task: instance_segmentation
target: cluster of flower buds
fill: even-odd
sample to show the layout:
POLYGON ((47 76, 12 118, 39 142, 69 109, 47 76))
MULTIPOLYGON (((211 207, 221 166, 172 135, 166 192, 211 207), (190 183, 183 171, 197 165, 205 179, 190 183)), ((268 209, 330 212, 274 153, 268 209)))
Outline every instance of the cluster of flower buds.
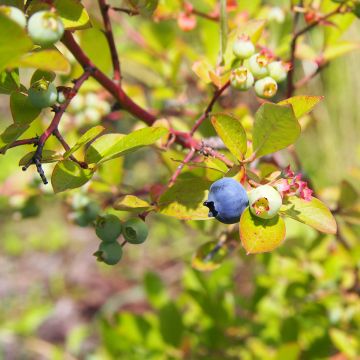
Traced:
POLYGON ((248 36, 241 36, 233 43, 233 52, 236 58, 242 61, 242 66, 232 69, 230 76, 230 82, 233 88, 243 91, 247 90, 254 85, 254 88, 257 95, 262 98, 271 98, 276 94, 278 87, 278 83, 283 81, 286 79, 289 66, 281 61, 274 61, 274 57, 266 50, 257 53, 254 45, 251 41, 248 36))
POLYGON ((290 169, 289 165, 283 172, 283 177, 277 181, 274 185, 280 193, 281 193, 282 197, 287 196, 297 196, 307 201, 311 201, 313 191, 309 188, 307 182, 302 180, 302 175, 300 174, 295 175, 295 173, 290 169))

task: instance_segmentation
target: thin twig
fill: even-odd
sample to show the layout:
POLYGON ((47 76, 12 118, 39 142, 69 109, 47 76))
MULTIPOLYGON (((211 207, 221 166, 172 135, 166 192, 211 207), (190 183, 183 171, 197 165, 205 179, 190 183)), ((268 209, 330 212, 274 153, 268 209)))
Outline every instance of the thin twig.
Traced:
POLYGON ((88 67, 84 72, 78 79, 74 81, 74 85, 71 91, 71 95, 66 98, 65 102, 58 107, 54 108, 55 115, 47 129, 43 133, 38 139, 36 144, 37 148, 34 155, 30 161, 23 168, 24 172, 31 164, 35 164, 38 172, 44 184, 48 184, 44 171, 43 171, 41 162, 43 149, 46 142, 49 137, 57 131, 62 116, 70 103, 72 99, 77 93, 83 83, 88 79, 93 69, 88 67))
POLYGON ((210 102, 207 107, 203 113, 196 121, 193 127, 190 132, 192 136, 202 123, 209 115, 214 105, 223 92, 229 87, 231 81, 227 81, 221 88, 216 90, 210 102))
POLYGON ((139 11, 135 9, 131 9, 119 7, 111 7, 111 9, 118 12, 122 12, 128 14, 130 16, 132 16, 139 15, 139 11))
POLYGON ((191 148, 189 152, 184 159, 182 163, 178 166, 176 170, 172 176, 168 184, 168 187, 171 187, 175 182, 177 178, 180 174, 185 165, 190 162, 195 154, 195 151, 197 151, 193 148, 191 148))
POLYGON ((319 18, 313 22, 302 29, 296 32, 296 27, 299 16, 299 13, 296 13, 294 21, 294 25, 293 36, 290 47, 290 53, 291 51, 290 60, 291 67, 287 75, 288 80, 287 89, 287 97, 291 97, 295 89, 294 82, 294 74, 295 68, 296 52, 297 42, 300 36, 301 36, 309 31, 314 28, 322 22, 337 14, 341 13, 343 8, 343 4, 340 4, 337 8, 325 15, 319 18))
POLYGON ((99 5, 103 20, 105 31, 104 32, 108 42, 112 60, 113 66, 113 76, 114 80, 120 82, 121 80, 121 75, 120 62, 118 54, 116 48, 112 27, 108 11, 111 7, 107 4, 105 0, 98 0, 99 5))

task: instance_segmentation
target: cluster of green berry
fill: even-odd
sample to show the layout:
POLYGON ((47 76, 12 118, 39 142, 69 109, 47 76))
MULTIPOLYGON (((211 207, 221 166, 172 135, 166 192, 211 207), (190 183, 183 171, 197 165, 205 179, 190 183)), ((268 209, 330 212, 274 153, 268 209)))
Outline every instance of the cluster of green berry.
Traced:
MULTIPOLYGON (((26 16, 19 8, 10 6, 0 6, 0 12, 16 23, 21 27, 28 30, 27 31, 34 44, 38 45, 42 47, 50 47, 62 38, 64 31, 64 26, 59 16, 53 12, 44 10, 36 12, 29 17, 28 22, 26 16)), ((65 100, 63 94, 58 92, 55 86, 52 82, 44 79, 32 84, 28 92, 29 99, 33 106, 40 108, 45 108, 53 105, 57 102, 62 102, 65 100)))
POLYGON ((148 235, 148 230, 146 224, 140 218, 131 218, 122 224, 118 217, 112 214, 106 214, 106 215, 98 217, 94 227, 97 235, 101 240, 100 246, 94 254, 98 260, 110 265, 116 265, 120 260, 123 252, 122 245, 117 241, 121 233, 126 242, 133 244, 142 244, 146 239, 148 235))
POLYGON ((241 61, 241 65, 231 70, 230 79, 231 86, 238 90, 245 91, 249 89, 253 86, 257 95, 262 98, 271 98, 276 94, 278 87, 278 83, 284 81, 287 76, 287 66, 280 61, 272 61, 271 57, 265 52, 255 53, 256 50, 254 44, 249 40, 251 39, 244 37, 237 38, 233 45, 233 52, 236 58, 241 61))

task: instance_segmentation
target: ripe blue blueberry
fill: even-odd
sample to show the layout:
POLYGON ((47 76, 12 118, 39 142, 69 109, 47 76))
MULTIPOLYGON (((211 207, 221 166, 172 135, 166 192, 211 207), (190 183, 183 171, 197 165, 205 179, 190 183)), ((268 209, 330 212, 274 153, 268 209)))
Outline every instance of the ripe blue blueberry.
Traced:
POLYGON ((40 81, 34 84, 30 87, 28 91, 28 95, 29 99, 33 106, 40 108, 45 108, 54 105, 57 100, 58 93, 55 85, 44 80, 40 80, 40 81))
POLYGON ((243 186, 239 182, 232 178, 223 178, 218 180, 211 185, 208 198, 203 204, 210 209, 208 216, 210 217, 214 217, 219 221, 226 224, 231 224, 239 222, 242 213, 248 205, 248 198, 247 193, 243 186))
POLYGON ((64 32, 64 26, 60 18, 55 14, 51 12, 47 11, 39 11, 31 16, 28 22, 28 32, 30 36, 34 43, 43 46, 50 46, 59 40, 60 40, 64 32))
POLYGON ((26 18, 24 13, 19 9, 15 7, 9 6, 0 6, 0 13, 2 13, 15 22, 24 29, 26 26, 26 18))

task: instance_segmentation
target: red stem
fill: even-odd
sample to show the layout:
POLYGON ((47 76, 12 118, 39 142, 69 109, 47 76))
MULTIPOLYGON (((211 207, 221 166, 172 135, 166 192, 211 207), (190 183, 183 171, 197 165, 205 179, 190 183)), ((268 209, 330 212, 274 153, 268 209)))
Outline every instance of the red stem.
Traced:
POLYGON ((196 150, 193 148, 191 148, 189 152, 184 159, 182 163, 178 166, 176 170, 172 176, 169 182, 168 187, 171 187, 175 182, 177 178, 180 174, 185 165, 190 162, 194 155, 196 150))
POLYGON ((213 107, 216 102, 223 92, 229 87, 231 81, 227 81, 221 88, 216 91, 215 92, 210 102, 204 112, 196 121, 192 129, 190 133, 192 136, 202 123, 208 116, 212 110, 213 107))
POLYGON ((110 93, 114 96, 122 107, 124 109, 139 119, 143 121, 150 126, 155 122, 156 118, 155 116, 142 108, 131 100, 125 93, 120 86, 116 84, 92 63, 91 61, 76 42, 73 37, 70 31, 65 31, 62 41, 64 44, 74 56, 77 60, 82 66, 84 68, 90 67, 95 69, 91 75, 94 78, 110 93))
POLYGON ((113 76, 114 80, 120 82, 121 80, 121 73, 119 56, 118 55, 113 34, 112 27, 109 15, 109 11, 110 7, 105 0, 98 0, 99 5, 100 9, 103 19, 105 30, 105 35, 107 39, 109 46, 112 61, 113 65, 113 72, 114 70, 113 76))

